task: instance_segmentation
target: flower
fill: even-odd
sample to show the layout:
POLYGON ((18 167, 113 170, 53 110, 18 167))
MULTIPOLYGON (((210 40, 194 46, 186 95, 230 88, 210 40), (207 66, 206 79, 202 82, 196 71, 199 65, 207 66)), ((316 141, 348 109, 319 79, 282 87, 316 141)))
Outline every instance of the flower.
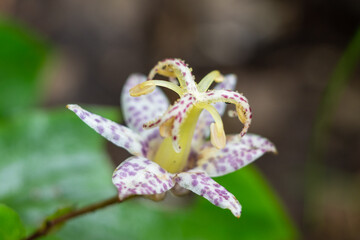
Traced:
POLYGON ((88 125, 101 135, 116 145, 125 149, 133 155, 120 164, 114 171, 112 180, 118 191, 118 195, 121 200, 133 195, 161 195, 170 190, 174 193, 179 193, 186 189, 204 197, 216 206, 229 209, 236 217, 240 217, 241 211, 241 206, 237 199, 222 186, 215 182, 211 177, 221 176, 237 170, 252 162, 267 152, 276 152, 275 146, 267 139, 254 134, 246 134, 251 121, 251 110, 247 100, 242 94, 232 91, 236 84, 236 77, 232 75, 223 76, 217 71, 210 72, 196 85, 190 69, 181 59, 166 59, 157 64, 150 72, 148 77, 138 74, 131 75, 126 82, 122 92, 122 104, 125 121, 129 128, 87 111, 76 105, 66 106, 75 113, 88 125), (237 111, 229 111, 230 115, 237 116, 244 126, 240 134, 225 136, 221 116, 224 112, 226 106, 225 102, 235 104, 237 111), (163 92, 155 86, 166 87, 176 92, 180 97, 171 107, 163 92), (152 80, 156 74, 169 77, 170 81, 160 80, 152 80), (207 90, 214 81, 219 83, 214 90, 207 90), (211 140, 205 141, 210 136, 211 140))

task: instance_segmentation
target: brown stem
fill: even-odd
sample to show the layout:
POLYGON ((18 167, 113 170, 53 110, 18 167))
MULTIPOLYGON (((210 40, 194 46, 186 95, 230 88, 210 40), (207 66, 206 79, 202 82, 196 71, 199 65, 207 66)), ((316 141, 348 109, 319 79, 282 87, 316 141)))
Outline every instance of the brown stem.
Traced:
POLYGON ((55 227, 55 226, 82 215, 87 213, 92 212, 105 207, 112 205, 116 203, 119 203, 125 200, 119 200, 118 196, 116 196, 111 198, 104 201, 100 202, 78 209, 56 218, 51 220, 45 220, 44 224, 39 228, 32 234, 24 239, 25 240, 31 240, 36 239, 49 233, 51 229, 55 227))

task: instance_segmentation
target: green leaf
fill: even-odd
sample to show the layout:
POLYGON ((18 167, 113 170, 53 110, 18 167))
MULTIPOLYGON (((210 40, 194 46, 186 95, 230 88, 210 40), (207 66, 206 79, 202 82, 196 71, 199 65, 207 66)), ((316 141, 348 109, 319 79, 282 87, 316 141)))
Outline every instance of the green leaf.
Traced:
POLYGON ((24 235, 24 226, 23 226, 19 216, 18 215, 15 211, 3 204, 0 204, 0 240, 14 240, 22 238, 24 235))
POLYGON ((40 71, 44 63, 47 51, 46 45, 41 41, 31 32, 9 21, 0 18, 0 119, 12 115, 35 105, 39 99, 40 81, 40 71))
POLYGON ((121 228, 123 239, 147 239, 150 235, 152 239, 205 239, 243 239, 250 240, 254 239, 281 240, 298 239, 298 234, 292 222, 285 213, 272 191, 257 170, 253 167, 246 167, 240 171, 223 177, 215 179, 224 186, 238 198, 243 207, 242 215, 239 220, 233 216, 229 211, 214 206, 206 200, 198 196, 194 196, 196 201, 181 207, 168 206, 164 208, 159 207, 162 203, 151 203, 144 201, 133 202, 126 205, 115 207, 120 209, 118 214, 122 220, 119 228, 121 228))
MULTIPOLYGON (((114 195, 115 189, 111 183, 111 176, 113 169, 104 150, 104 140, 85 125, 64 106, 62 110, 54 111, 49 114, 42 111, 35 112, 31 115, 19 116, 12 121, 5 124, 0 128, 0 150, 1 154, 0 169, 0 200, 17 210, 26 224, 32 228, 40 225, 46 216, 50 215, 59 208, 73 204, 84 205, 114 195)), ((110 109, 103 109, 99 112, 104 116, 115 119, 116 112, 110 109)))
MULTIPOLYGON (((39 111, 29 116, 20 117, 0 130, 0 149, 3 159, 0 163, 0 200, 17 210, 30 229, 40 226, 43 220, 57 209, 72 204, 80 206, 109 198, 117 193, 110 180, 113 169, 104 149, 104 140, 69 111, 61 110, 48 113, 39 111)), ((286 215, 280 204, 265 181, 254 168, 247 167, 242 170, 224 177, 215 179, 235 195, 243 205, 243 213, 240 219, 235 218, 229 211, 218 208, 199 196, 172 199, 155 203, 144 199, 132 200, 77 218, 66 223, 61 230, 43 239, 84 239, 88 240, 103 239, 111 240, 120 239, 226 239, 230 238, 249 239, 296 239, 297 235, 292 223, 286 215)), ((95 109, 93 112, 115 120, 116 111, 95 109)))

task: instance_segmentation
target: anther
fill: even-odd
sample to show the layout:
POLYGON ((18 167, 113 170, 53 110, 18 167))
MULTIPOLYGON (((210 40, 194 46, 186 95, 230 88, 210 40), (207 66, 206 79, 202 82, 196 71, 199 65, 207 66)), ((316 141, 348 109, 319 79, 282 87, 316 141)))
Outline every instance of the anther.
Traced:
POLYGON ((210 127, 211 137, 211 141, 212 145, 219 149, 223 149, 226 145, 226 136, 224 131, 223 126, 219 126, 219 124, 212 123, 210 127))
POLYGON ((139 84, 130 89, 129 92, 131 96, 136 97, 143 95, 145 95, 154 91, 156 86, 153 84, 148 84, 146 80, 145 82, 139 84))
POLYGON ((224 76, 222 74, 218 75, 217 77, 215 77, 214 81, 217 83, 225 81, 224 80, 224 76))
POLYGON ((244 124, 247 120, 247 116, 246 118, 245 112, 241 106, 239 105, 236 106, 236 110, 239 120, 244 124))
POLYGON ((159 130, 161 136, 163 137, 167 137, 171 136, 171 132, 172 128, 175 118, 173 118, 175 117, 171 118, 166 121, 160 125, 159 130))

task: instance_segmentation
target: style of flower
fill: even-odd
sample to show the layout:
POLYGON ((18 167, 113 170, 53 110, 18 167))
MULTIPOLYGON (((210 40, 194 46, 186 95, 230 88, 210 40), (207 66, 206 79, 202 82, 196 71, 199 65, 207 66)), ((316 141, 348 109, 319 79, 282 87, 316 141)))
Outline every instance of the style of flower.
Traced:
POLYGON ((236 217, 240 217, 242 207, 234 196, 211 178, 224 175, 237 170, 252 162, 267 152, 276 152, 275 146, 265 138, 252 134, 246 134, 250 124, 252 115, 247 99, 240 93, 232 91, 236 84, 236 77, 232 75, 223 76, 217 71, 210 72, 197 85, 189 67, 180 59, 166 59, 157 64, 150 72, 148 77, 138 74, 131 75, 126 82, 122 92, 122 102, 124 118, 129 128, 87 111, 76 105, 66 106, 79 116, 84 122, 98 133, 116 145, 125 149, 134 156, 127 159, 116 168, 113 174, 112 180, 118 191, 118 195, 121 200, 133 195, 148 195, 161 196, 170 190, 177 195, 188 190, 204 197, 216 206, 229 209, 236 217), (234 104, 236 111, 230 111, 229 115, 238 117, 244 126, 240 134, 225 136, 221 116, 225 111, 226 103, 234 104), (180 97, 171 107, 163 92, 155 86, 166 87, 176 92, 180 97), (170 81, 153 79, 157 74, 168 77, 170 81), (214 81, 219 83, 214 90, 207 90, 214 81), (210 136, 210 141, 205 140, 210 136))

